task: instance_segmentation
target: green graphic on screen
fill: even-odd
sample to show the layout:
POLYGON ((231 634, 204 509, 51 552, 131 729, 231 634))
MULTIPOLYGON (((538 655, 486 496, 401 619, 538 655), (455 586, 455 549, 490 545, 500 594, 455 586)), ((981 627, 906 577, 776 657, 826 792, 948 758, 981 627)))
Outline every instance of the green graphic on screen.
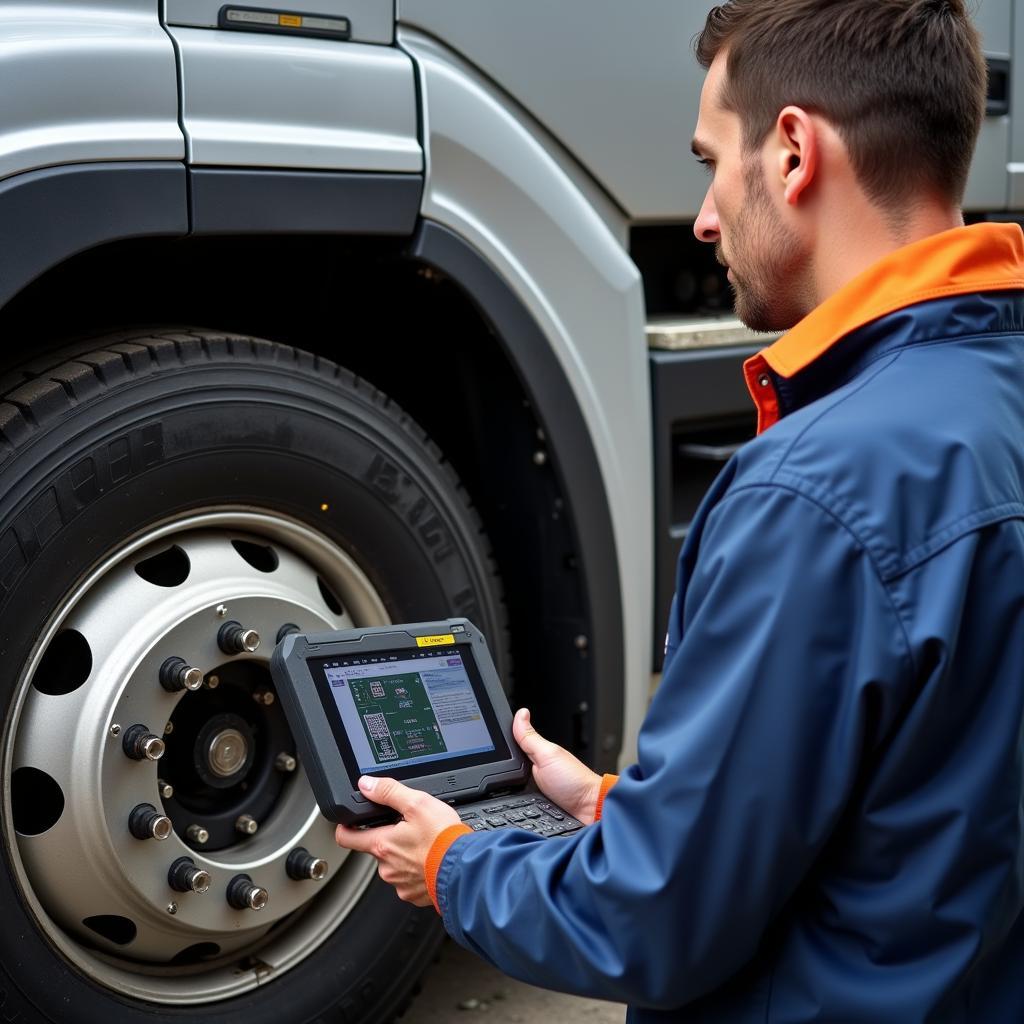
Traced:
POLYGON ((434 711, 419 673, 402 674, 376 677, 349 678, 348 685, 368 740, 378 763, 443 753, 448 749, 441 734, 434 711))

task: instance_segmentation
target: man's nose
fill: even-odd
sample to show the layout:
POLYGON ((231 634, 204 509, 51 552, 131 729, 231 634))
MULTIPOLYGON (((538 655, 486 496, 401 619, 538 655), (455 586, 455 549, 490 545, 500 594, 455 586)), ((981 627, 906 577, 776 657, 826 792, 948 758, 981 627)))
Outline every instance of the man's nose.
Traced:
POLYGON ((709 187, 700 211, 694 226, 694 234, 699 241, 711 244, 719 242, 721 238, 720 224, 713 196, 713 189, 709 187))

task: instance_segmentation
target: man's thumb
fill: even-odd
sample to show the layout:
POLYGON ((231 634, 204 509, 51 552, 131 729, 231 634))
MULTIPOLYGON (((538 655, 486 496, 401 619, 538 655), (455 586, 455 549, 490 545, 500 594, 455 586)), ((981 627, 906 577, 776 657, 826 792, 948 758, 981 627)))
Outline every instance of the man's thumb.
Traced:
POLYGON ((416 791, 412 790, 393 779, 362 776, 359 780, 359 788, 363 795, 374 802, 394 809, 404 816, 416 791))
POLYGON ((513 734, 516 741, 524 752, 534 761, 541 755, 545 747, 551 744, 546 740, 532 727, 529 709, 522 708, 516 714, 513 721, 513 734))

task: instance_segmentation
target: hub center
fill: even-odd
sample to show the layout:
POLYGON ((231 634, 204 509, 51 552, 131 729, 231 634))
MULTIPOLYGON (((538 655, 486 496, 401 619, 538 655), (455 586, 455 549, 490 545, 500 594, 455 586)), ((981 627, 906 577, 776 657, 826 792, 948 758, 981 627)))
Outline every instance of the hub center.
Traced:
POLYGON ((209 769, 218 777, 227 778, 239 772, 246 762, 248 755, 248 745, 242 733, 235 728, 226 728, 217 733, 210 741, 207 756, 209 769))

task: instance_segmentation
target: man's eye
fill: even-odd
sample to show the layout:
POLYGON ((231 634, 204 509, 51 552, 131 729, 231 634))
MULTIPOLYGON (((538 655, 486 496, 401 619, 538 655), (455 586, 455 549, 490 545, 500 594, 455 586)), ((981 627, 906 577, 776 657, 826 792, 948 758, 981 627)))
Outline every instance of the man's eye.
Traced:
POLYGON ((704 158, 698 158, 697 161, 708 174, 714 174, 714 166, 712 162, 704 158))

